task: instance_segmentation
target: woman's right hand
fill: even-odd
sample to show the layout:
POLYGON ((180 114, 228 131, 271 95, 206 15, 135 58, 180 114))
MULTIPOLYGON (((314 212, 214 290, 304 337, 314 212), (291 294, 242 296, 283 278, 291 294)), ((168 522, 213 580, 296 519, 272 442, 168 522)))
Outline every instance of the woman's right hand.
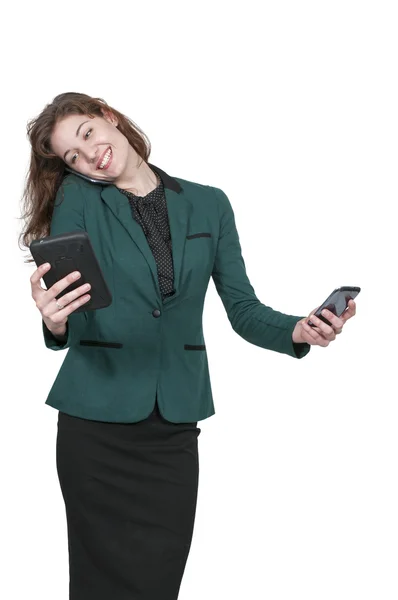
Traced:
POLYGON ((66 325, 69 315, 79 307, 90 299, 90 295, 85 293, 91 288, 90 284, 85 284, 66 294, 59 299, 59 303, 64 308, 58 309, 56 302, 56 297, 72 283, 80 277, 80 272, 72 272, 47 289, 41 287, 40 281, 44 274, 50 270, 51 265, 46 263, 35 270, 30 279, 32 291, 32 296, 35 301, 44 322, 49 330, 54 334, 60 336, 66 333, 66 325))

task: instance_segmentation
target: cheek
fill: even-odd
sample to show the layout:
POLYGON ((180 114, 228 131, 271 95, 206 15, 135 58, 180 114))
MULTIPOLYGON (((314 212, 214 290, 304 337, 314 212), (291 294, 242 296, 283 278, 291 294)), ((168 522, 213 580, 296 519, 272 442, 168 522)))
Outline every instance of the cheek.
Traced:
POLYGON ((128 155, 128 151, 129 145, 128 140, 123 136, 121 135, 114 139, 113 152, 114 155, 113 158, 115 166, 122 167, 127 163, 128 155))

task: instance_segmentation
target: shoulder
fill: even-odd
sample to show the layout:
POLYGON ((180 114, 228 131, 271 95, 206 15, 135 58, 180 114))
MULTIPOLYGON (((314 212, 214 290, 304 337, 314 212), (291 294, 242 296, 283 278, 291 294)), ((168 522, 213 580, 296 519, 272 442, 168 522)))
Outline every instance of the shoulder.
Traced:
POLYGON ((85 224, 86 202, 90 200, 90 194, 97 193, 97 191, 90 188, 95 186, 89 182, 87 186, 84 180, 72 174, 68 174, 63 180, 56 194, 55 200, 52 213, 50 231, 51 235, 79 229, 85 229, 85 224))
POLYGON ((99 194, 102 187, 101 185, 91 183, 73 174, 67 174, 64 178, 59 189, 59 192, 67 191, 68 192, 72 191, 77 192, 82 194, 86 193, 95 193, 99 194))
POLYGON ((226 193, 220 188, 206 184, 202 184, 178 177, 173 177, 181 186, 185 192, 191 196, 196 196, 202 200, 207 199, 213 203, 216 203, 221 209, 230 207, 230 202, 226 193))
POLYGON ((102 185, 101 187, 96 184, 93 184, 73 174, 68 174, 63 180, 57 191, 55 205, 56 207, 66 202, 70 206, 78 207, 79 205, 83 206, 87 197, 100 195, 102 185))
POLYGON ((68 174, 63 180, 57 191, 55 198, 53 216, 62 215, 72 212, 84 213, 86 203, 94 197, 100 195, 102 187, 96 184, 92 184, 73 174, 68 174))

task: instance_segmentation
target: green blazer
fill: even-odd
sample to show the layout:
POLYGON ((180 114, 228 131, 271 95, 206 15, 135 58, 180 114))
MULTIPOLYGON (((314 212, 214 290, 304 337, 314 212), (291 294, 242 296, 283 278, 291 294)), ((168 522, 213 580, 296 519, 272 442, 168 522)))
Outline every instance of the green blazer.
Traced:
POLYGON ((65 342, 56 339, 42 322, 45 345, 52 350, 69 349, 47 397, 46 404, 71 415, 88 419, 111 422, 135 422, 146 418, 154 408, 156 393, 161 412, 166 419, 173 422, 192 422, 205 419, 215 414, 202 321, 203 306, 209 281, 212 277, 234 331, 252 344, 297 358, 303 358, 310 350, 309 344, 293 344, 292 332, 300 316, 286 315, 262 304, 256 295, 246 273, 232 207, 225 193, 220 189, 170 176, 154 165, 164 181, 172 242, 175 294, 162 301, 154 258, 142 228, 133 218, 127 197, 113 185, 103 186, 87 182, 73 174, 65 178, 58 192, 52 218, 50 235, 79 230, 86 230, 113 297, 110 307, 70 315, 68 319, 67 338, 65 342))

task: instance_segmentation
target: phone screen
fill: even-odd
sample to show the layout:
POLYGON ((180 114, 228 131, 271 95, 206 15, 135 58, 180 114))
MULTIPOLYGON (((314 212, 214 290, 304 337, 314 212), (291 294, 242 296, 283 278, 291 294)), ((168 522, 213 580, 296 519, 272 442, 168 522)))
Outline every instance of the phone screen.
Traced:
MULTIPOLYGON (((360 293, 360 287, 355 287, 345 286, 334 290, 330 295, 317 310, 314 314, 328 325, 331 325, 330 321, 324 317, 321 313, 325 308, 337 316, 341 316, 348 306, 349 299, 353 299, 360 293)), ((309 320, 308 324, 314 327, 316 326, 309 320)))

